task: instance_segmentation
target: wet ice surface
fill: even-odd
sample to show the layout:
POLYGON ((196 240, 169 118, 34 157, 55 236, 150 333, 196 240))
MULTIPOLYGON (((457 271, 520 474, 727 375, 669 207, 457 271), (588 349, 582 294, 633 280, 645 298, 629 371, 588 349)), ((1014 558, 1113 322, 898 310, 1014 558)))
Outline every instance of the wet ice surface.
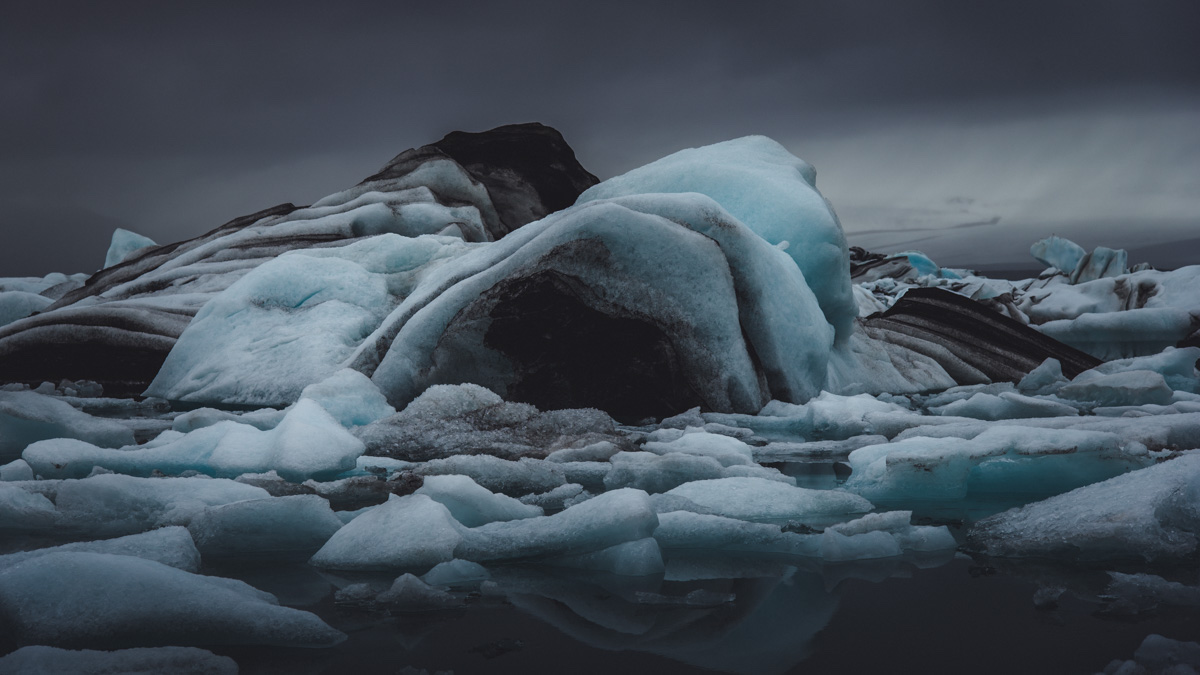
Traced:
MULTIPOLYGON (((405 666, 436 672, 873 672, 888 671, 1009 673, 1118 672, 1129 661, 1156 673, 1188 659, 1200 629, 1200 580, 1196 573, 1198 454, 1200 415, 1140 401, 1140 383, 1102 386, 1091 403, 1036 392, 1031 398, 1085 408, 1124 396, 1135 416, 1094 414, 1017 419, 929 414, 953 403, 1000 396, 1015 386, 964 387, 928 396, 823 396, 803 406, 774 404, 758 416, 689 413, 648 427, 598 426, 594 414, 578 436, 549 440, 506 425, 510 415, 536 420, 540 414, 489 399, 484 414, 471 387, 441 389, 442 428, 463 443, 505 455, 458 455, 421 461, 362 455, 344 473, 282 476, 276 469, 226 479, 222 464, 197 461, 191 436, 236 425, 267 449, 289 416, 330 438, 362 434, 376 416, 356 417, 340 395, 362 385, 339 375, 316 396, 284 411, 168 412, 131 404, 112 422, 159 427, 191 468, 185 476, 160 476, 130 447, 128 475, 114 474, 97 461, 86 478, 29 480, 42 449, 5 466, 0 489, 0 522, 5 534, 0 566, 0 609, 7 623, 0 670, 79 663, 87 652, 17 649, 37 644, 69 649, 159 648, 107 654, 135 665, 229 673, 229 657, 244 672, 395 672, 405 666), (200 615, 174 607, 192 602, 222 601, 200 615), (180 630, 184 615, 209 621, 206 631, 180 630), (53 613, 63 605, 82 618, 67 620, 53 613), (307 406, 333 407, 303 418, 307 406)), ((1038 387, 1060 392, 1070 382, 1042 376, 1038 387)), ((1104 372, 1075 382, 1104 382, 1104 372)))

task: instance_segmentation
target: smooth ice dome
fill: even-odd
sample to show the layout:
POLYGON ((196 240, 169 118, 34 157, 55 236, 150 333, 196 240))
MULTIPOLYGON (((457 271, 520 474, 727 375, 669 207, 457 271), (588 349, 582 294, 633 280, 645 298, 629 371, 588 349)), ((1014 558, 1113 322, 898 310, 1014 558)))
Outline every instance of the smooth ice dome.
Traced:
POLYGON ((699 148, 683 150, 590 188, 581 195, 577 203, 638 194, 696 192, 712 198, 734 217, 772 245, 786 244, 786 252, 797 264, 814 293, 828 322, 836 328, 840 336, 845 337, 857 312, 850 289, 846 242, 840 224, 828 203, 815 187, 816 171, 812 166, 788 152, 783 146, 764 136, 749 136, 699 148))

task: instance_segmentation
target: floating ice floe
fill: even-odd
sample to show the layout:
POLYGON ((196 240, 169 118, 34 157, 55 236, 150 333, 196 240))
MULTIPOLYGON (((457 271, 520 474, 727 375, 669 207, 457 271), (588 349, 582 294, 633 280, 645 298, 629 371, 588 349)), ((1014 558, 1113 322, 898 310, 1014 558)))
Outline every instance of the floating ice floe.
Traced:
POLYGON ((1200 530, 1200 452, 1191 452, 1174 459, 981 520, 969 532, 968 542, 978 549, 995 556, 1036 557, 1075 560, 1134 559, 1157 560, 1179 560, 1196 553, 1200 530))
POLYGON ((67 438, 76 439, 104 447, 117 447, 134 444, 134 436, 129 427, 114 420, 95 417, 79 410, 62 400, 30 391, 0 391, 0 461, 9 461, 18 457, 26 446, 36 441, 47 439, 67 438))
POLYGON ((245 473, 259 473, 274 470, 287 479, 299 481, 314 477, 329 477, 354 468, 357 457, 362 454, 365 446, 313 400, 301 398, 275 427, 266 431, 230 420, 220 422, 185 434, 170 436, 142 446, 118 449, 101 448, 86 442, 60 439, 41 441, 26 448, 22 456, 38 474, 50 478, 83 478, 97 466, 126 474, 146 476, 156 471, 175 475, 190 470, 220 477, 235 477, 245 473))
POLYGON ((1029 429, 1018 426, 989 426, 968 438, 949 436, 939 438, 912 436, 888 443, 860 448, 850 453, 848 460, 852 472, 844 487, 873 501, 956 501, 988 494, 1026 495, 1030 498, 1045 497, 1105 479, 1145 465, 1153 461, 1143 452, 1123 453, 1119 437, 1112 433, 1063 429, 1029 429))
POLYGON ((304 647, 329 646, 343 641, 346 637, 308 612, 279 606, 274 597, 236 580, 196 575, 143 558, 97 553, 64 551, 51 553, 0 569, 0 614, 16 639, 26 643, 68 647, 99 646, 250 644, 304 647))
POLYGON ((193 573, 200 572, 201 554, 186 528, 179 526, 167 526, 155 530, 108 539, 78 542, 4 555, 0 555, 0 569, 57 552, 80 552, 108 554, 141 558, 193 573))
POLYGON ((306 560, 342 527, 342 522, 334 513, 325 499, 316 495, 288 496, 246 500, 206 508, 190 520, 188 529, 197 547, 206 560, 306 560))
POLYGON ((115 673, 151 675, 155 673, 175 673, 181 675, 236 675, 239 671, 237 664, 232 658, 194 647, 149 647, 112 650, 69 650, 44 646, 26 646, 0 658, 0 672, 12 675, 48 675, 56 673, 72 673, 76 675, 111 675, 115 673))

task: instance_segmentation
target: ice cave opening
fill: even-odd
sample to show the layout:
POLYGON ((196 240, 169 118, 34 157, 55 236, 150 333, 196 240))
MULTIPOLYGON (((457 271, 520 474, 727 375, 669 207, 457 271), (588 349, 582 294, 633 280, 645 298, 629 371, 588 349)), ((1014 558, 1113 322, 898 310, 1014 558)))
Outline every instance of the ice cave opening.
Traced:
POLYGON ((634 423, 653 417, 663 419, 703 404, 703 399, 689 384, 668 332, 647 317, 621 316, 613 306, 602 312, 596 305, 605 304, 599 290, 576 278, 555 270, 545 270, 528 276, 509 280, 493 289, 500 300, 493 306, 484 342, 510 359, 518 373, 507 394, 510 400, 532 404, 542 409, 567 408, 595 408, 606 411, 619 422, 634 423))

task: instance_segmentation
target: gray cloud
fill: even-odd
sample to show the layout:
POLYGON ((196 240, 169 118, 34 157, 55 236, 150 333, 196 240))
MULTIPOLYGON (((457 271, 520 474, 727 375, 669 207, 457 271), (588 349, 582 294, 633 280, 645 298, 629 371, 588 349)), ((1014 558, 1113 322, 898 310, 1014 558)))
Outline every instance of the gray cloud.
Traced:
POLYGON ((116 223, 163 241, 194 235, 235 216, 283 201, 308 202, 358 181, 401 150, 435 140, 453 129, 477 130, 534 119, 560 128, 586 166, 604 178, 683 147, 754 133, 770 134, 813 163, 851 232, 913 222, 945 223, 945 200, 959 195, 977 200, 969 216, 1001 217, 1001 223, 1089 222, 1101 204, 1118 201, 1122 212, 1166 224, 1195 206, 1198 137, 1177 120, 1200 120, 1200 51, 1194 38, 1200 7, 1193 2, 878 2, 461 3, 203 4, 136 2, 26 3, 8 10, 0 31, 0 221, 8 244, 0 250, 0 275, 90 270, 103 258, 103 241, 116 223))

